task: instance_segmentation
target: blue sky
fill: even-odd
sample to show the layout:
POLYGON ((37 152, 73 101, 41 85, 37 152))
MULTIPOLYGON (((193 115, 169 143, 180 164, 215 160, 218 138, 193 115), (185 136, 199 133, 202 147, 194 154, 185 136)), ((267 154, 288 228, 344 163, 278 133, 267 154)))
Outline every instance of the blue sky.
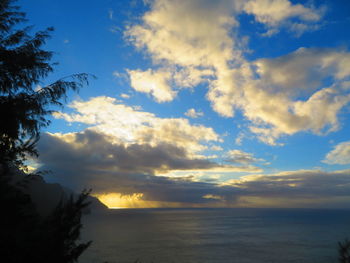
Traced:
POLYGON ((350 3, 345 1, 231 0, 210 1, 206 0, 92 1, 54 1, 36 0, 18 2, 36 31, 53 25, 55 30, 45 48, 55 52, 53 61, 59 62, 55 72, 41 84, 47 84, 63 76, 81 72, 94 74, 97 78, 77 94, 70 92, 67 106, 52 117, 52 124, 43 134, 39 146, 41 154, 36 165, 54 172, 47 178, 77 190, 86 187, 94 189, 94 193, 110 206, 119 207, 247 206, 302 207, 348 207, 350 185, 350 151, 349 124, 350 80, 350 34, 350 3))

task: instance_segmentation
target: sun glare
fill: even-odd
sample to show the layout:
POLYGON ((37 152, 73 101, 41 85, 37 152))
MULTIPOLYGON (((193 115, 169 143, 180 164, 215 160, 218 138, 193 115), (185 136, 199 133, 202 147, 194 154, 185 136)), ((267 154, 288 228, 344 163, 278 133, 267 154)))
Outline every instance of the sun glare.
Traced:
POLYGON ((127 195, 126 194, 116 193, 110 193, 106 194, 96 195, 97 198, 109 208, 112 209, 134 208, 136 208, 142 207, 141 203, 145 202, 142 200, 143 194, 144 193, 135 193, 127 195))
MULTIPOLYGON (((94 196, 96 197, 110 209, 122 209, 145 208, 169 208, 192 207, 203 207, 203 204, 184 203, 178 202, 172 202, 156 201, 144 200, 144 194, 142 193, 125 194, 119 193, 109 193, 105 194, 95 194, 94 196)), ((213 207, 221 205, 213 204, 213 207)))

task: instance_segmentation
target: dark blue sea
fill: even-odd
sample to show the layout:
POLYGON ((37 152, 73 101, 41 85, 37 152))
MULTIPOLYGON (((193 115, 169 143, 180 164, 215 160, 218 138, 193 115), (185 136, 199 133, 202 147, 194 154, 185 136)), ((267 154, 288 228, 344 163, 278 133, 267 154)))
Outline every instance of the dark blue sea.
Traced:
POLYGON ((217 263, 221 262, 257 263, 268 262, 283 263, 302 262, 326 263, 337 262, 338 252, 338 242, 350 237, 350 210, 277 209, 122 209, 111 210, 106 213, 89 215, 84 218, 83 240, 93 240, 91 247, 81 256, 80 263, 131 263, 137 261, 144 263, 217 263))

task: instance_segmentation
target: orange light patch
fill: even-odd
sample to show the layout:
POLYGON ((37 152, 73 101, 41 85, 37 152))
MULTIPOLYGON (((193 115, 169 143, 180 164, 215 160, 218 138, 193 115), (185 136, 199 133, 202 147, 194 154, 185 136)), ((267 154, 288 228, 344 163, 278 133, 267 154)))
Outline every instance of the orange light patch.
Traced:
MULTIPOLYGON (((142 193, 125 194, 117 193, 110 193, 106 194, 95 194, 94 196, 96 197, 110 209, 115 209, 138 208, 170 208, 193 207, 208 207, 207 204, 199 204, 189 203, 173 202, 155 201, 143 200, 144 194, 142 193)), ((217 203, 215 204, 211 204, 210 207, 221 207, 224 205, 221 203, 217 203)))
POLYGON ((132 208, 139 208, 143 206, 141 205, 144 201, 143 200, 142 201, 143 193, 134 193, 129 195, 125 195, 120 193, 111 193, 107 194, 95 195, 97 198, 109 208, 111 209, 132 208))

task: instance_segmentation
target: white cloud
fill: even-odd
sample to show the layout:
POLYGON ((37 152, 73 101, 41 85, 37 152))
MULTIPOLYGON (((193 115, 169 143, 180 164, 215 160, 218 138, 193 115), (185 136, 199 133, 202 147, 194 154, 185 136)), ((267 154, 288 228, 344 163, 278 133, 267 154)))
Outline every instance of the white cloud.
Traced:
POLYGON ((159 102, 170 101, 176 97, 179 87, 193 87, 203 82, 208 83, 207 98, 216 112, 225 117, 234 117, 234 110, 241 110, 246 118, 251 122, 250 129, 262 141, 272 145, 278 144, 277 140, 284 134, 290 135, 302 131, 310 131, 318 133, 337 130, 338 126, 337 115, 342 107, 349 102, 349 97, 336 86, 325 88, 322 81, 330 77, 334 80, 334 84, 340 85, 349 75, 349 52, 326 49, 300 49, 288 55, 270 59, 261 59, 250 62, 243 57, 247 38, 237 36, 237 30, 239 26, 238 15, 245 12, 253 15, 257 21, 265 24, 269 30, 277 30, 287 25, 304 30, 309 26, 315 26, 322 16, 323 9, 292 3, 286 0, 262 0, 238 1, 220 0, 215 2, 196 0, 191 1, 177 0, 154 0, 150 6, 150 10, 143 15, 141 23, 128 28, 125 35, 133 45, 149 54, 153 62, 159 69, 155 71, 129 71, 132 86, 139 91, 149 93, 159 102), (316 119, 313 111, 319 106, 327 108, 316 119))
POLYGON ((198 112, 193 108, 189 109, 185 112, 185 114, 187 117, 195 118, 202 117, 204 115, 203 112, 199 111, 198 112))
POLYGON ((129 99, 131 96, 129 94, 123 93, 119 95, 121 96, 119 97, 121 97, 125 99, 129 99))
POLYGON ((154 97, 157 102, 167 102, 173 100, 177 93, 171 88, 170 83, 170 73, 166 71, 158 70, 160 71, 154 71, 150 69, 145 71, 137 70, 128 70, 129 78, 130 76, 131 87, 137 91, 150 94, 154 97))
POLYGON ((311 131, 317 134, 326 134, 330 132, 335 131, 339 128, 338 115, 340 111, 350 100, 350 95, 342 93, 338 90, 331 88, 325 88, 318 91, 305 101, 301 100, 293 101, 284 96, 277 97, 262 90, 258 91, 254 88, 249 96, 250 100, 244 107, 244 114, 254 124, 249 128, 252 132, 257 134, 261 140, 269 144, 274 145, 279 137, 284 134, 291 135, 301 131, 311 131))
POLYGON ((346 164, 350 164, 350 141, 345 141, 347 142, 343 142, 336 145, 333 150, 328 153, 323 161, 324 163, 331 164, 340 164, 344 165, 346 164))
POLYGON ((217 145, 214 145, 210 147, 210 150, 215 151, 221 151, 224 149, 222 147, 217 145))
POLYGON ((127 106, 110 97, 96 97, 86 101, 75 101, 68 106, 75 109, 77 113, 68 114, 64 113, 57 113, 53 116, 57 118, 62 118, 70 122, 78 122, 92 125, 90 129, 112 136, 116 141, 120 141, 132 143, 147 143, 151 145, 157 145, 160 143, 170 143, 187 149, 192 155, 207 148, 206 142, 222 141, 220 137, 212 128, 201 125, 191 125, 187 119, 181 118, 158 118, 152 113, 141 111, 134 107, 127 106))
POLYGON ((204 2, 199 0, 188 1, 178 0, 158 0, 153 2, 151 10, 144 15, 142 19, 142 24, 132 26, 124 33, 138 49, 144 48, 151 56, 153 62, 173 71, 173 80, 176 85, 184 87, 191 87, 197 85, 203 81, 208 81, 212 78, 217 78, 220 83, 226 82, 226 76, 230 75, 228 62, 234 60, 239 60, 241 57, 241 51, 233 48, 238 41, 230 37, 230 29, 237 25, 237 21, 231 15, 238 7, 239 3, 223 0, 212 2, 208 1, 204 2))
MULTIPOLYGON (((120 181, 127 182, 138 180, 132 177, 136 174, 140 174, 143 178, 149 176, 159 176, 167 178, 179 178, 176 173, 183 172, 196 175, 200 172, 205 175, 261 172, 263 170, 250 164, 223 164, 216 161, 212 156, 204 155, 204 150, 209 150, 210 145, 216 142, 222 142, 221 138, 212 128, 201 125, 193 125, 185 118, 160 118, 151 113, 142 111, 136 107, 127 106, 110 97, 97 97, 86 101, 75 101, 68 106, 76 111, 70 114, 64 113, 55 113, 55 117, 64 119, 69 122, 78 122, 87 124, 89 127, 80 132, 61 134, 60 133, 43 135, 38 149, 45 154, 41 155, 39 160, 43 165, 42 169, 60 170, 69 170, 68 174, 78 174, 72 179, 68 179, 62 175, 61 180, 68 184, 71 180, 74 187, 81 185, 101 189, 110 187, 107 181, 118 181, 112 184, 114 188, 120 181), (80 167, 81 171, 77 172, 75 167, 80 167), (90 175, 84 178, 85 173, 90 175)), ((193 180, 200 179, 193 175, 193 180)))
POLYGON ((350 75, 350 70, 347 66, 350 62, 350 53, 331 49, 310 49, 302 48, 287 55, 272 59, 261 59, 254 62, 257 79, 247 79, 244 90, 245 98, 240 106, 246 116, 252 123, 250 130, 258 135, 262 141, 273 145, 280 136, 284 134, 291 135, 301 131, 311 131, 317 134, 323 134, 334 131, 339 128, 338 116, 341 110, 350 100, 349 90, 344 89, 346 80, 350 75), (326 88, 324 83, 326 79, 332 81, 332 85, 326 88))
POLYGON ((211 67, 214 64, 224 62, 232 57, 232 52, 233 40, 228 36, 229 28, 237 23, 231 14, 235 7, 234 2, 228 1, 205 2, 198 0, 189 1, 175 0, 157 0, 152 3, 151 10, 142 17, 143 24, 130 27, 126 34, 138 48, 146 48, 152 54, 152 58, 157 61, 166 60, 174 64, 182 66, 207 66, 211 67), (227 56, 219 59, 222 55, 227 56))
MULTIPOLYGON (((114 192, 129 194, 136 193, 143 193, 146 200, 166 201, 199 202, 222 201, 221 206, 296 207, 335 206, 344 207, 349 200, 350 170, 327 172, 316 170, 285 171, 273 174, 257 174, 263 171, 252 164, 256 162, 266 162, 249 153, 238 150, 229 151, 226 155, 234 165, 223 165, 199 153, 205 149, 209 149, 207 143, 221 142, 221 138, 211 128, 199 125, 192 125, 184 118, 160 118, 150 113, 122 104, 115 99, 107 97, 98 97, 85 101, 75 101, 69 106, 77 112, 69 114, 57 113, 56 117, 72 122, 81 122, 91 126, 81 132, 62 134, 43 134, 39 144, 39 151, 43 153, 39 158, 42 168, 53 170, 59 181, 73 187, 94 187, 97 193, 114 192), (238 172, 251 173, 255 174, 222 182, 223 175, 228 176, 238 172)), ((345 142, 338 145, 326 157, 327 162, 344 164, 349 162, 350 142, 345 142)))
POLYGON ((279 27, 284 26, 288 29, 296 32, 300 34, 314 27, 314 23, 319 21, 323 15, 324 9, 322 8, 318 10, 312 7, 307 7, 301 4, 293 4, 287 0, 250 0, 245 3, 243 8, 246 13, 254 15, 255 20, 266 25, 269 30, 264 34, 271 35, 279 31, 279 27), (291 20, 298 18, 298 22, 291 20))
POLYGON ((349 104, 350 96, 347 81, 350 75, 348 64, 350 63, 350 53, 343 50, 327 49, 312 49, 300 48, 294 52, 280 57, 269 59, 260 59, 251 63, 246 62, 241 68, 234 70, 236 86, 240 88, 241 93, 237 95, 237 89, 227 89, 225 93, 218 89, 209 90, 208 96, 212 103, 214 109, 223 116, 231 116, 234 108, 241 109, 244 115, 250 122, 249 130, 257 135, 260 140, 271 145, 278 145, 277 140, 283 135, 291 135, 303 131, 310 131, 317 134, 324 134, 337 130, 339 126, 338 116, 345 105, 349 104), (331 86, 326 86, 326 82, 331 82, 331 86))
POLYGON ((190 88, 194 87, 203 82, 208 81, 207 78, 210 77, 214 76, 214 71, 211 69, 198 69, 194 67, 186 67, 179 70, 173 70, 173 79, 176 85, 180 87, 186 88, 190 88))

